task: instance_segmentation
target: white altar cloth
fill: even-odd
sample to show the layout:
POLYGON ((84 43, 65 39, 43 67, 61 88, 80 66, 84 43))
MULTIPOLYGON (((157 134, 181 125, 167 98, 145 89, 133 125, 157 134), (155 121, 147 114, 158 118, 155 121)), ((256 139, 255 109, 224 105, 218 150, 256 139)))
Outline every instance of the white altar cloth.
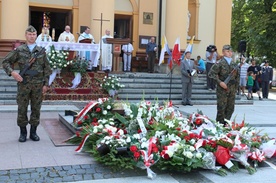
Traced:
MULTIPOLYGON (((58 42, 51 42, 51 45, 55 45, 54 46, 56 50, 61 50, 78 51, 90 51, 90 56, 91 60, 89 62, 88 69, 92 70, 92 67, 97 67, 99 55, 99 44, 94 44, 80 43, 76 43, 58 42)), ((36 44, 39 46, 45 47, 48 43, 49 42, 40 42, 36 44)))

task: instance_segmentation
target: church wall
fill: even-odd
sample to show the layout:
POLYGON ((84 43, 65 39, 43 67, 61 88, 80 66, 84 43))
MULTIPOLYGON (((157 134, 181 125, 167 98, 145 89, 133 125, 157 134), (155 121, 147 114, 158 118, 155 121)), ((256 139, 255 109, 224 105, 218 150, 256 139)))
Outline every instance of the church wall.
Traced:
POLYGON ((178 36, 179 38, 180 36, 180 47, 183 51, 186 47, 187 33, 187 26, 188 0, 167 0, 166 9, 166 26, 165 31, 168 43, 170 48, 174 48, 173 47, 178 36))
POLYGON ((105 35, 105 30, 108 29, 110 30, 111 34, 111 36, 113 36, 114 28, 114 10, 115 4, 114 0, 91 0, 91 15, 92 21, 91 26, 93 30, 93 35, 95 39, 96 42, 99 42, 100 38, 100 28, 101 22, 92 19, 99 19, 101 18, 101 12, 104 20, 110 20, 108 21, 103 21, 102 25, 102 36, 105 35))
POLYGON ((216 35, 215 39, 215 43, 219 51, 220 53, 224 44, 230 44, 231 40, 231 26, 232 10, 233 9, 229 7, 232 7, 232 0, 224 0, 223 2, 220 0, 216 0, 216 7, 215 26, 216 26, 215 31, 215 35, 216 35))
POLYGON ((29 0, 30 3, 36 3, 45 4, 49 4, 53 5, 52 4, 56 5, 67 6, 73 6, 73 0, 29 0))
POLYGON ((28 17, 29 13, 29 1, 27 0, 2 0, 1 4, 3 8, 1 10, 1 33, 0 38, 3 39, 16 39, 25 40, 25 35, 24 31, 25 31, 28 25, 29 19, 28 17), (17 12, 15 13, 10 14, 12 13, 11 12, 17 12), (20 3, 20 6, 17 5, 20 3))
POLYGON ((115 11, 130 12, 132 13, 133 9, 132 10, 132 6, 129 0, 115 0, 115 11))
MULTIPOLYGON (((91 32, 97 43, 100 37, 100 22, 92 19, 100 19, 101 13, 103 13, 103 19, 111 20, 108 22, 103 22, 102 35, 104 35, 105 29, 110 29, 113 37, 114 18, 114 14, 117 13, 133 15, 133 21, 137 23, 133 26, 133 37, 135 50, 144 50, 139 48, 139 35, 152 36, 158 36, 159 30, 159 4, 160 0, 61 0, 0 0, 0 39, 25 39, 24 32, 29 22, 29 6, 56 8, 72 10, 73 14, 73 30, 74 34, 79 31, 81 25, 87 25, 91 27, 91 32), (143 12, 153 13, 153 17, 152 24, 143 24, 143 12), (134 10, 131 3, 136 2, 139 8, 134 10), (11 5, 12 3, 20 1, 20 6, 11 5), (10 14, 11 10, 18 13, 10 14), (15 30, 13 25, 17 25, 15 30)), ((209 44, 213 44, 217 45, 219 53, 221 53, 221 48, 223 44, 229 44, 231 36, 231 20, 232 0, 199 0, 198 25, 198 35, 194 44, 192 57, 195 58, 198 54, 205 59, 205 52, 206 48, 209 44)), ((172 48, 177 37, 179 36, 181 40, 180 46, 183 51, 186 47, 187 43, 186 35, 187 27, 187 14, 188 0, 163 0, 161 36, 166 35, 170 48, 172 48)))
POLYGON ((81 32, 80 31, 80 26, 88 26, 92 29, 90 31, 93 36, 94 36, 94 32, 96 28, 97 27, 93 27, 91 26, 92 22, 92 19, 90 15, 91 15, 91 0, 83 0, 79 1, 79 23, 77 29, 79 33, 83 33, 81 32))
POLYGON ((138 5, 139 7, 139 25, 138 32, 139 36, 158 36, 158 25, 159 17, 158 13, 159 1, 157 0, 150 0, 152 1, 144 0, 140 0, 138 5), (153 13, 153 15, 152 24, 144 24, 143 22, 144 16, 144 12, 147 13, 153 13))
POLYGON ((2 0, 0 0, 0 40, 1 38, 1 26, 2 26, 1 22, 1 18, 2 6, 2 0))
POLYGON ((198 30, 198 38, 197 38, 200 42, 194 44, 192 57, 194 58, 198 55, 200 55, 204 60, 205 58, 206 47, 211 44, 215 44, 215 25, 216 5, 216 0, 207 0, 209 1, 203 0, 199 0, 200 5, 199 9, 198 30))

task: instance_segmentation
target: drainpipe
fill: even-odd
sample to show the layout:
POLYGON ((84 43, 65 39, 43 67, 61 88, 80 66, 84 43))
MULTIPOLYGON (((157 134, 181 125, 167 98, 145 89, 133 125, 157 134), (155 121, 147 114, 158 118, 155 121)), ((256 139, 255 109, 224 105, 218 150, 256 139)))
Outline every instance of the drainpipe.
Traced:
POLYGON ((159 28, 158 33, 158 51, 159 49, 158 54, 158 58, 160 57, 161 49, 161 36, 162 22, 162 0, 159 0, 159 25, 158 30, 159 28))

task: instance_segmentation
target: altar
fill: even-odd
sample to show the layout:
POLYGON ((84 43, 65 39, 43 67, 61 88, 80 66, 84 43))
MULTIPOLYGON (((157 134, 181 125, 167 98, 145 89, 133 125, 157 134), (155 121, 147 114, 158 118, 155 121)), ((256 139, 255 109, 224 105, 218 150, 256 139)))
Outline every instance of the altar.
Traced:
MULTIPOLYGON (((98 63, 98 60, 100 56, 99 44, 94 44, 80 43, 76 43, 58 42, 52 42, 51 45, 53 45, 55 48, 55 50, 61 50, 78 51, 90 51, 90 56, 91 60, 89 60, 88 70, 92 70, 92 67, 97 67, 98 63)), ((47 42, 40 42, 36 45, 43 47, 44 47, 49 43, 47 42)))
MULTIPOLYGON (((81 75, 81 80, 76 88, 72 88, 72 80, 75 78, 74 73, 69 72, 67 68, 62 69, 59 77, 55 77, 54 81, 51 84, 51 88, 49 92, 44 96, 44 100, 95 100, 102 97, 108 97, 108 95, 100 86, 101 82, 107 74, 105 73, 101 73, 87 72, 81 75)), ((55 50, 83 51, 89 51, 91 60, 89 60, 89 67, 97 67, 99 55, 100 54, 99 49, 99 44, 76 43, 58 42, 52 42, 52 44, 55 48, 55 50)), ((49 43, 47 42, 42 42, 37 45, 44 47, 49 43)))

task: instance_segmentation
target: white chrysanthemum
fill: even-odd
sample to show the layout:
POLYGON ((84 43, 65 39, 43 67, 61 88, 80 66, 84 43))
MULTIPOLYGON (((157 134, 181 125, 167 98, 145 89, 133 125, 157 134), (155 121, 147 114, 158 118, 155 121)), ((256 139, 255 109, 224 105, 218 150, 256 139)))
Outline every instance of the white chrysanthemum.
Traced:
POLYGON ((103 125, 101 124, 97 126, 99 129, 103 129, 103 125))
POLYGON ((110 110, 111 108, 110 104, 109 106, 108 104, 107 109, 110 110))
POLYGON ((173 128, 174 126, 174 125, 173 121, 169 121, 165 124, 170 128, 173 128))
POLYGON ((95 135, 98 131, 99 130, 95 127, 94 126, 93 133, 95 133, 95 135))
POLYGON ((140 134, 135 134, 134 133, 133 138, 138 139, 142 138, 141 137, 140 134))
POLYGON ((188 151, 189 152, 186 152, 185 156, 190 159, 193 157, 193 153, 188 151))
POLYGON ((129 143, 131 142, 131 138, 129 137, 127 137, 126 142, 129 143))
POLYGON ((107 113, 107 111, 105 110, 103 110, 103 115, 106 115, 107 113))
POLYGON ((191 152, 195 151, 195 148, 192 146, 190 146, 189 149, 191 152))
POLYGON ((202 158, 202 154, 199 152, 197 153, 196 154, 196 158, 201 159, 202 158))
MULTIPOLYGON (((191 139, 189 142, 192 144, 195 144, 195 139, 191 139)), ((191 145, 191 147, 192 147, 192 146, 191 145)))
POLYGON ((174 153, 175 152, 167 150, 166 152, 170 158, 171 157, 172 157, 174 153))

